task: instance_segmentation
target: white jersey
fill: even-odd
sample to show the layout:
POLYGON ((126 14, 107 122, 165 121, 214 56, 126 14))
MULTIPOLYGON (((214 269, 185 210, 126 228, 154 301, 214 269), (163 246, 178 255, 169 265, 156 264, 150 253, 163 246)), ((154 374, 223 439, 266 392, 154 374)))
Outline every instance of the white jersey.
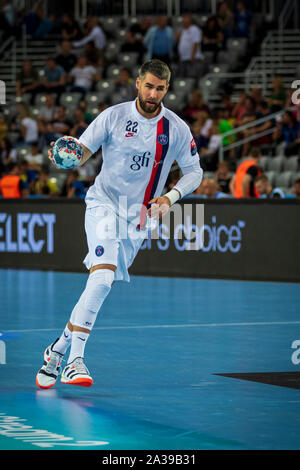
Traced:
MULTIPOLYGON (((102 169, 89 189, 86 196, 87 207, 94 207, 98 202, 108 204, 121 216, 130 221, 137 217, 137 213, 141 214, 141 207, 148 207, 148 202, 153 198, 161 195, 171 167, 175 160, 181 168, 188 167, 200 161, 199 157, 189 126, 173 112, 162 106, 159 115, 151 119, 144 117, 137 111, 136 100, 109 107, 96 117, 80 137, 79 141, 94 154, 102 146, 103 162, 102 169)), ((141 229, 146 217, 142 217, 141 224, 141 229)))

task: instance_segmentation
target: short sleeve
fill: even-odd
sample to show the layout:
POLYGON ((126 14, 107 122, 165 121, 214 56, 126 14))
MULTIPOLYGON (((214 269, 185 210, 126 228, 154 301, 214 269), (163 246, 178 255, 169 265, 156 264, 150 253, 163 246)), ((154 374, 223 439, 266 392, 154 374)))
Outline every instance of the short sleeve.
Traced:
POLYGON ((194 139, 188 126, 184 124, 180 129, 178 138, 178 142, 181 142, 178 146, 178 150, 176 153, 176 158, 174 158, 178 163, 180 167, 185 167, 193 165, 199 161, 199 156, 196 144, 194 139))
POLYGON ((201 41, 201 31, 198 27, 194 25, 192 30, 193 38, 193 43, 200 43, 201 41))
POLYGON ((86 147, 93 153, 97 152, 104 143, 108 141, 109 135, 109 123, 110 113, 109 108, 100 113, 91 123, 82 134, 79 139, 79 142, 83 144, 86 147))

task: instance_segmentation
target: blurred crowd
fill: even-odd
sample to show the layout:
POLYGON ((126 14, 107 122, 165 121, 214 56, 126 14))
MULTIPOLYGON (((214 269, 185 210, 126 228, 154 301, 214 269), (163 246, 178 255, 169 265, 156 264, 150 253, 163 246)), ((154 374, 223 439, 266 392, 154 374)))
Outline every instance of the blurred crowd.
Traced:
MULTIPOLYGON (((106 53, 111 34, 102 27, 101 18, 89 16, 82 26, 67 11, 58 22, 54 15, 46 15, 39 2, 32 11, 16 16, 9 1, 3 1, 0 18, 4 38, 9 37, 17 26, 25 25, 27 33, 33 39, 46 40, 48 34, 53 32, 58 39, 57 55, 45 58, 44 68, 37 70, 30 60, 25 60, 17 76, 16 87, 16 111, 8 116, 0 109, 0 190, 3 197, 83 197, 101 168, 101 150, 83 167, 66 173, 63 183, 58 185, 55 177, 51 173, 46 153, 50 143, 63 135, 79 137, 93 119, 86 98, 89 92, 96 91, 99 82, 106 79, 109 65, 106 53), (78 93, 80 97, 78 106, 74 109, 62 103, 61 98, 64 92, 78 93), (32 110, 42 96, 43 100, 39 102, 38 113, 33 115, 32 110)), ((249 94, 241 93, 238 101, 233 101, 229 91, 224 91, 220 103, 212 109, 204 100, 201 90, 196 86, 178 113, 190 126, 200 156, 202 169, 211 176, 204 180, 193 196, 213 198, 222 197, 279 197, 280 191, 274 191, 258 166, 263 147, 276 149, 280 144, 285 156, 298 155, 300 147, 300 107, 291 103, 291 91, 285 89, 283 77, 275 76, 272 82, 272 94, 266 98, 259 87, 253 88, 249 94), (224 161, 219 161, 219 147, 273 128, 275 131, 245 144, 238 150, 233 149, 226 153, 224 161), (258 126, 223 137, 224 133, 234 130, 247 123, 270 115, 270 119, 258 126), (236 162, 247 156, 243 178, 236 162), (285 111, 280 119, 275 119, 273 113, 285 111)), ((202 27, 196 24, 191 14, 184 14, 180 28, 175 30, 163 14, 155 19, 145 17, 128 27, 119 51, 137 53, 137 66, 146 59, 158 58, 168 63, 172 67, 176 63, 175 77, 195 78, 195 84, 203 74, 203 54, 209 51, 216 59, 230 38, 250 38, 252 23, 252 13, 244 1, 227 1, 219 2, 216 15, 210 16, 202 27)), ((121 102, 136 98, 135 77, 133 70, 123 66, 113 82, 121 102)), ((181 175, 176 168, 171 172, 165 189, 172 187, 181 175)), ((112 102, 107 98, 95 104, 100 114, 112 102)), ((300 196, 299 184, 297 180, 290 195, 300 196)))

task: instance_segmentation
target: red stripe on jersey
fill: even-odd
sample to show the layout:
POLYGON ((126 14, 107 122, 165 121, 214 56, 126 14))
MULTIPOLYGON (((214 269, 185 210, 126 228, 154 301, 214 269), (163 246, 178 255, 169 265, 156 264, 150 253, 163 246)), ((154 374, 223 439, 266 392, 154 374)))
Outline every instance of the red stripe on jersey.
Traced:
POLYGON ((140 214, 140 222, 136 229, 142 229, 145 223, 148 203, 150 199, 150 197, 155 179, 156 174, 159 166, 159 163, 161 159, 163 146, 158 142, 158 136, 163 133, 163 117, 157 122, 156 145, 156 151, 154 160, 151 174, 150 179, 145 192, 143 203, 140 214))

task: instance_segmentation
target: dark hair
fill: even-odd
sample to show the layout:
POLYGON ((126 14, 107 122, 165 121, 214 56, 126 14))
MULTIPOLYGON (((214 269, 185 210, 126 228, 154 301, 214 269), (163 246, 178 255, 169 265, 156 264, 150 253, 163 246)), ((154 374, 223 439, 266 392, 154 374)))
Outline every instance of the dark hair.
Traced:
POLYGON ((268 177, 264 174, 260 174, 262 175, 258 175, 255 179, 255 182, 261 181, 265 182, 269 182, 269 181, 268 177))
POLYGON ((146 62, 140 67, 139 72, 139 77, 142 81, 145 77, 146 73, 150 73, 152 74, 161 80, 166 80, 168 84, 170 82, 171 72, 167 64, 163 62, 158 59, 153 59, 146 62))
POLYGON ((249 156, 252 156, 253 158, 257 158, 261 155, 261 151, 259 147, 253 147, 250 149, 249 156))
POLYGON ((287 111, 286 109, 285 114, 289 116, 289 117, 292 121, 294 126, 296 125, 297 121, 297 120, 292 111, 288 110, 287 111))
POLYGON ((259 106, 263 109, 269 109, 269 105, 268 105, 267 101, 263 101, 265 100, 261 101, 258 105, 259 106))
POLYGON ((247 94, 246 99, 249 100, 254 108, 256 107, 256 102, 254 98, 250 95, 248 95, 247 94))

